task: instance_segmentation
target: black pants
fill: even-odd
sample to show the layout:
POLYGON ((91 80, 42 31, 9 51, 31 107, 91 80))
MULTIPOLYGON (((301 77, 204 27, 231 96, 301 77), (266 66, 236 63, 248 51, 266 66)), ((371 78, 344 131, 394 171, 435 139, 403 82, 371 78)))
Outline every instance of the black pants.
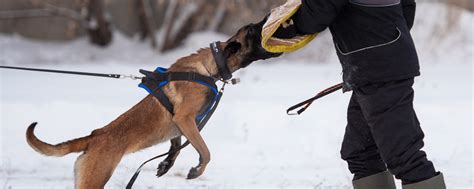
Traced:
POLYGON ((405 80, 371 84, 354 89, 348 108, 347 125, 341 151, 342 159, 348 162, 349 170, 355 175, 354 180, 384 171, 388 169, 397 179, 401 179, 403 184, 409 184, 421 181, 437 175, 431 161, 427 160, 425 152, 420 150, 424 145, 423 141, 424 135, 421 128, 413 107, 414 92, 412 88, 414 82, 413 78, 405 80))

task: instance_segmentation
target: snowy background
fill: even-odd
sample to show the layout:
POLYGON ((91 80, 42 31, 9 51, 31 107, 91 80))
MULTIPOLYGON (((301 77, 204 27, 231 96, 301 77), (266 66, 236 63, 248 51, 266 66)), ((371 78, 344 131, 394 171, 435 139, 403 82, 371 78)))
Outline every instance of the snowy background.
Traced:
MULTIPOLYGON (((330 38, 327 33, 297 53, 264 62, 257 62, 236 74, 242 79, 242 84, 228 87, 219 108, 202 133, 212 155, 211 161, 204 175, 194 180, 185 179, 190 168, 198 163, 198 155, 191 146, 183 150, 174 166, 168 174, 159 179, 154 176, 159 161, 149 164, 137 180, 135 188, 303 188, 342 189, 351 187, 351 176, 344 161, 340 159, 339 151, 346 123, 346 109, 351 94, 336 93, 317 102, 304 114, 297 117, 287 116, 285 110, 290 106, 341 80, 341 70, 331 44, 330 38)), ((25 140, 25 132, 28 125, 35 120, 39 122, 36 132, 39 138, 51 143, 56 143, 86 135, 96 128, 104 126, 135 104, 146 95, 145 91, 137 87, 138 81, 106 79, 41 73, 0 70, 0 188, 7 189, 28 188, 74 188, 73 163, 78 154, 71 154, 61 158, 43 156, 30 149, 25 140)), ((417 11, 425 14, 418 17, 412 31, 420 54, 422 76, 415 79, 415 107, 426 135, 425 150, 439 171, 443 171, 449 189, 467 189, 473 187, 473 119, 473 56, 474 44, 473 14, 460 9, 455 10, 459 17, 459 23, 449 27, 442 21, 452 13, 439 4, 422 3, 417 11)), ((29 40, 16 36, 0 36, 0 65, 13 65, 95 72, 137 74, 139 69, 151 70, 158 66, 167 67, 178 58, 189 54, 215 40, 225 40, 228 36, 207 32, 193 35, 182 48, 165 54, 156 54, 145 44, 117 35, 110 47, 103 49, 92 46, 84 38, 70 43, 48 43, 29 40)), ((124 157, 105 188, 124 188, 134 171, 143 161, 168 149, 170 143, 164 143, 124 157)))

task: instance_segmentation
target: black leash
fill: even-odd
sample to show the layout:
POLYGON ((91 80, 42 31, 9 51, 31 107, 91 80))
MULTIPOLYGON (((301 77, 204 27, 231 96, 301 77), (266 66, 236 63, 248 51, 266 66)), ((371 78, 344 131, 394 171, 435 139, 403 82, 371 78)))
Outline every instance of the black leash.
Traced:
POLYGON ((335 85, 322 91, 315 96, 309 99, 295 105, 287 109, 287 114, 290 115, 299 115, 302 113, 316 100, 330 94, 343 88, 343 83, 341 83, 336 85, 335 85), (299 109, 296 113, 289 113, 292 111, 301 107, 303 108, 299 109))
MULTIPOLYGON (((190 144, 190 143, 187 139, 187 141, 176 149, 160 155, 153 157, 141 164, 132 177, 126 187, 126 189, 132 189, 132 187, 134 183, 139 175, 143 167, 143 166, 152 161, 175 152, 179 151, 184 148, 190 144)), ((210 119, 217 108, 220 101, 223 95, 224 90, 226 83, 225 81, 224 83, 220 90, 218 94, 218 96, 209 113, 202 119, 198 125, 199 132, 200 131, 201 131, 210 119)))
MULTIPOLYGON (((314 97, 309 99, 289 108, 286 113, 289 115, 298 115, 304 112, 314 101, 318 99, 334 92, 338 90, 342 89, 343 84, 341 83, 324 90, 319 93, 314 97), (302 106, 305 106, 296 112, 298 114, 290 114, 289 112, 298 108, 302 106)), ((174 153, 184 148, 191 143, 187 141, 176 149, 160 155, 153 157, 141 164, 132 177, 126 187, 126 189, 132 189, 133 185, 140 173, 143 167, 147 164, 152 161, 170 154, 170 153, 174 153)), ((224 83, 220 90, 216 101, 212 107, 210 112, 202 119, 198 125, 199 132, 201 131, 210 119, 217 108, 223 94, 225 86, 227 82, 225 80, 224 83)), ((230 83, 234 84, 240 81, 233 79, 230 83)))
POLYGON ((28 71, 47 72, 52 73, 67 74, 78 75, 87 76, 102 77, 119 79, 128 78, 135 80, 137 79, 141 79, 141 77, 133 76, 133 75, 113 74, 96 73, 88 72, 69 71, 65 70, 60 70, 44 69, 32 68, 24 67, 4 66, 0 66, 0 68, 7 69, 21 70, 28 71))

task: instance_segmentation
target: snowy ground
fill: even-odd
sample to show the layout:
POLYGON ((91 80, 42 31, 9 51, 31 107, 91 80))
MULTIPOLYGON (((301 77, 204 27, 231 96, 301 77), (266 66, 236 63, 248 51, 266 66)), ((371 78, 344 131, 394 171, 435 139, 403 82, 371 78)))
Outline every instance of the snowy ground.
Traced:
MULTIPOLYGON (((266 62, 258 62, 237 74, 242 80, 241 84, 227 88, 220 107, 202 133, 211 151, 212 159, 204 175, 195 180, 185 180, 188 170, 198 162, 198 155, 192 147, 186 148, 168 174, 158 180, 154 177, 157 161, 147 166, 138 179, 135 188, 306 188, 339 189, 350 188, 351 176, 347 170, 346 163, 339 159, 340 144, 344 133, 346 109, 350 94, 336 93, 317 102, 300 117, 292 117, 285 114, 286 108, 333 84, 340 82, 340 68, 333 54, 323 58, 315 53, 334 53, 310 50, 314 48, 323 48, 319 43, 294 54, 266 62), (314 64, 315 60, 329 62, 329 64, 314 64)), ((78 154, 73 154, 60 158, 42 156, 32 150, 26 143, 24 134, 27 127, 32 121, 38 121, 37 134, 40 138, 51 143, 56 143, 89 134, 91 130, 107 124, 136 103, 147 94, 136 86, 138 81, 103 79, 63 75, 0 70, 0 188, 73 188, 73 163, 78 154)), ((472 163, 473 109, 473 71, 472 14, 463 15, 460 26, 447 41, 430 39, 426 28, 438 28, 430 19, 419 19, 414 35, 420 48, 422 76, 416 79, 415 89, 416 93, 415 106, 426 135, 425 149, 439 171, 444 172, 449 189, 472 188, 473 180, 472 163), (439 48, 434 49, 426 40, 436 44, 439 48)), ((72 70, 118 73, 135 73, 141 68, 152 70, 157 66, 167 66, 177 58, 188 54, 212 41, 225 39, 225 36, 209 33, 193 36, 182 49, 161 55, 151 52, 146 45, 117 36, 113 45, 105 50, 90 46, 84 39, 65 44, 51 43, 41 43, 10 36, 0 36, 0 64, 29 66, 33 62, 43 64, 33 66, 72 70)), ((105 188, 123 188, 141 162, 168 149, 169 144, 165 143, 125 157, 105 188)), ((444 14, 437 5, 421 5, 420 10, 435 10, 440 15, 444 14)))

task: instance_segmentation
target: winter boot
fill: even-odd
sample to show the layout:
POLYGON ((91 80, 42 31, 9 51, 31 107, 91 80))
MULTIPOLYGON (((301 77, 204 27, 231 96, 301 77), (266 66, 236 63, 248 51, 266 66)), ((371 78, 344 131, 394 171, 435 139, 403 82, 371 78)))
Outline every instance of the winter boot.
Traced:
POLYGON ((386 171, 379 173, 369 176, 353 181, 353 185, 354 189, 396 189, 396 188, 392 174, 387 171, 386 171))
POLYGON ((405 185, 402 186, 403 189, 446 189, 446 184, 445 186, 444 178, 442 173, 440 173, 440 174, 436 176, 426 180, 411 184, 405 185))

